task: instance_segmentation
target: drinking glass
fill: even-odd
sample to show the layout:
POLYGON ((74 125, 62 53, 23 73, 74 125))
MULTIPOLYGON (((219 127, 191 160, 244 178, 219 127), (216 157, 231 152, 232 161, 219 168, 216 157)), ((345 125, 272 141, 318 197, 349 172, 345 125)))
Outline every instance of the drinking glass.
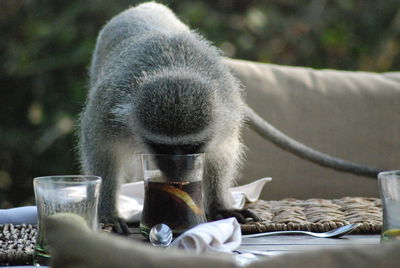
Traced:
POLYGON ((391 241, 396 240, 400 240, 400 170, 395 170, 389 171, 382 172, 378 174, 378 180, 380 189, 380 193, 382 201, 383 217, 383 224, 381 234, 381 242, 391 241))
POLYGON ((34 186, 35 196, 38 213, 38 230, 33 260, 35 266, 49 265, 51 256, 51 250, 48 245, 46 239, 46 230, 44 222, 46 217, 57 213, 72 213, 81 216, 91 230, 96 231, 99 229, 98 214, 98 203, 100 190, 101 178, 96 176, 76 175, 70 175, 66 176, 48 176, 35 178, 33 182, 34 186))
POLYGON ((198 154, 175 155, 159 154, 144 154, 141 156, 144 178, 145 192, 144 205, 140 225, 140 229, 144 236, 148 237, 149 232, 152 226, 162 223, 168 225, 172 230, 174 237, 198 224, 206 222, 203 201, 202 183, 204 164, 204 154, 198 154))

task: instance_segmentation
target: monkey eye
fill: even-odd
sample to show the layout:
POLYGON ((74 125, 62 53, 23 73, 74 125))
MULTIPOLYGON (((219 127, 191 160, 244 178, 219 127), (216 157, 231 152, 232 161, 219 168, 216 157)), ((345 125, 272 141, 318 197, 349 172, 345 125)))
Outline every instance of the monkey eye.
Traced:
POLYGON ((153 152, 153 153, 160 154, 190 154, 201 153, 204 146, 203 144, 189 144, 169 145, 149 142, 147 143, 153 152))
POLYGON ((198 144, 194 144, 192 145, 180 145, 179 148, 186 154, 191 154, 203 152, 201 150, 203 146, 204 145, 198 144))

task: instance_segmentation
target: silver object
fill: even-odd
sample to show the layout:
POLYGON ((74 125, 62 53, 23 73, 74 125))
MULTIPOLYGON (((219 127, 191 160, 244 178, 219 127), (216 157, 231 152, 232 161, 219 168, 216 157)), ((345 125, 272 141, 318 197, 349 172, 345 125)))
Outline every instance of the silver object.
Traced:
POLYGON ((152 227, 149 233, 149 240, 152 245, 156 247, 167 247, 171 244, 173 237, 172 231, 170 227, 168 225, 164 224, 157 224, 152 227))
POLYGON ((277 235, 298 234, 302 234, 309 235, 320 238, 338 238, 347 234, 348 234, 356 229, 362 225, 362 223, 353 223, 355 224, 351 224, 340 227, 333 230, 327 231, 329 232, 318 233, 306 231, 277 231, 261 233, 246 235, 242 235, 242 238, 253 238, 260 237, 277 235))

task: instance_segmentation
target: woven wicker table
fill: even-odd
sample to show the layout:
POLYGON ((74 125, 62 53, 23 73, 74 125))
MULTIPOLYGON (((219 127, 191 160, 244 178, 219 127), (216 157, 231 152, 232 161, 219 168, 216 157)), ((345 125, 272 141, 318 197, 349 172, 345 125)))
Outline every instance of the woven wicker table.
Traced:
MULTIPOLYGON (((279 236, 244 239, 239 251, 260 251, 264 254, 271 255, 284 252, 290 252, 325 247, 340 247, 346 245, 366 245, 379 243, 379 237, 382 221, 381 217, 382 213, 380 198, 346 197, 339 199, 309 199, 305 200, 289 199, 274 201, 268 201, 260 200, 247 206, 264 219, 260 222, 252 222, 242 225, 242 233, 255 233, 282 230, 303 230, 323 232, 351 223, 359 222, 363 224, 359 229, 355 231, 356 235, 349 235, 342 239, 321 239, 304 236, 279 236)), ((0 226, 0 265, 23 265, 32 263, 32 256, 36 238, 36 226, 30 225, 18 225, 6 224, 0 226)), ((143 239, 137 228, 133 228, 132 239, 143 239)))
POLYGON ((382 217, 381 200, 377 198, 351 197, 345 197, 340 199, 309 199, 305 200, 287 199, 276 201, 265 201, 261 200, 255 203, 249 205, 249 207, 264 219, 260 222, 251 222, 242 226, 242 233, 254 233, 287 230, 299 230, 321 232, 328 231, 350 223, 362 223, 362 226, 351 234, 339 239, 331 239, 317 238, 304 235, 284 235, 254 238, 244 238, 239 251, 243 252, 269 256, 278 254, 320 249, 335 248, 358 245, 363 246, 376 244, 380 243, 380 233, 382 222, 382 217))
POLYGON ((321 232, 327 231, 352 223, 361 223, 363 224, 355 233, 374 234, 379 234, 381 229, 382 221, 382 217, 381 200, 377 198, 353 197, 345 197, 340 199, 309 199, 305 200, 291 199, 285 199, 277 201, 268 201, 260 200, 247 206, 263 219, 261 222, 251 222, 242 226, 242 233, 253 233, 288 230, 299 230, 321 232))

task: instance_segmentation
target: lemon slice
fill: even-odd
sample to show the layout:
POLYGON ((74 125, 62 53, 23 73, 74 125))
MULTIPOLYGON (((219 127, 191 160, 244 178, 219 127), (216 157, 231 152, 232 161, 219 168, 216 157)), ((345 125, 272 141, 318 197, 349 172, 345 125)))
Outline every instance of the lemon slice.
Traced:
POLYGON ((195 214, 199 215, 203 214, 203 210, 199 208, 189 194, 186 193, 186 192, 169 185, 163 185, 162 188, 164 191, 171 194, 185 203, 195 214))
POLYGON ((395 239, 400 240, 400 229, 390 229, 382 233, 383 237, 385 237, 389 239, 395 239))

